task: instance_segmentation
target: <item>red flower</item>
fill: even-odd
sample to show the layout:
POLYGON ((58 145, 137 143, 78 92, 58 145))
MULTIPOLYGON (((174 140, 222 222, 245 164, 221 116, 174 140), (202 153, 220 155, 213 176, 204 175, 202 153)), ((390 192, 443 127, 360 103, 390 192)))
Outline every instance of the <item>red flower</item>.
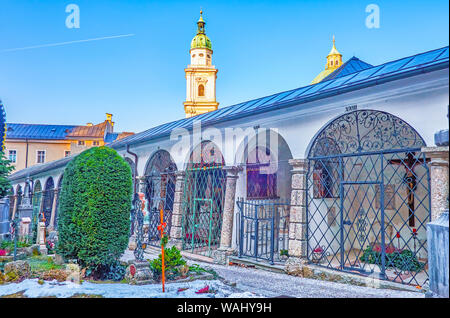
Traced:
POLYGON ((196 294, 207 293, 209 291, 209 287, 207 284, 207 286, 197 291, 196 294))
POLYGON ((413 228, 412 233, 413 231, 413 235, 417 235, 417 229, 415 228, 413 228))
POLYGON ((323 248, 319 246, 320 247, 316 247, 313 252, 316 253, 322 253, 323 252, 323 248))
POLYGON ((386 247, 386 252, 387 254, 391 254, 395 252, 396 248, 394 246, 390 245, 386 247))
POLYGON ((133 278, 136 272, 136 267, 133 265, 131 265, 130 268, 130 273, 133 278))
POLYGON ((400 238, 400 234, 401 233, 397 232, 396 237, 399 238, 400 238))
POLYGON ((0 249, 0 256, 6 256, 7 252, 6 250, 0 249))

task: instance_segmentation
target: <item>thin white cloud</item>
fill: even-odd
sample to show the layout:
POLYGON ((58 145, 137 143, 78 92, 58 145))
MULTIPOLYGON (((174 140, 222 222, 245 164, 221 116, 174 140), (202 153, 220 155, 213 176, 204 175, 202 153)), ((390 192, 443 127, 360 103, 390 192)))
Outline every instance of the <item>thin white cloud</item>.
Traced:
POLYGON ((10 52, 40 48, 51 47, 69 45, 79 43, 88 42, 99 41, 104 40, 121 38, 134 36, 136 34, 125 34, 123 35, 119 35, 103 37, 87 39, 83 40, 79 40, 63 42, 47 44, 44 44, 32 46, 17 48, 6 49, 0 50, 0 53, 10 52))

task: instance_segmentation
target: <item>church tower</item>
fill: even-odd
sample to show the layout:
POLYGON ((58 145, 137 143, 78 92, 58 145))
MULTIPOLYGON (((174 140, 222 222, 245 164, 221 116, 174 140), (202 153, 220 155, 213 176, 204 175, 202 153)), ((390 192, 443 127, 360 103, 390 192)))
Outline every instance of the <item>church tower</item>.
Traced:
POLYGON ((315 84, 322 81, 323 79, 332 73, 342 65, 342 56, 338 51, 336 48, 335 43, 335 38, 333 35, 333 44, 332 48, 330 52, 327 56, 327 61, 326 65, 325 70, 320 73, 319 74, 311 83, 311 84, 315 84))
POLYGON ((200 11, 200 18, 197 23, 198 26, 197 35, 192 39, 190 52, 191 62, 185 70, 187 87, 186 98, 184 105, 186 117, 191 117, 211 111, 217 110, 219 104, 216 100, 216 80, 218 71, 212 63, 212 47, 210 39, 205 34, 205 23, 202 17, 202 11, 200 11))

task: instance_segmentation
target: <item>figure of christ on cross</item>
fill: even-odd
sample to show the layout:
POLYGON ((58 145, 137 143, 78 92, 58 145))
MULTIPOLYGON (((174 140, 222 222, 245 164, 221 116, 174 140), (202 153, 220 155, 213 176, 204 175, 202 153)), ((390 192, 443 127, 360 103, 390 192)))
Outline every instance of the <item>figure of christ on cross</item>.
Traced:
POLYGON ((414 157, 415 153, 408 152, 406 158, 402 160, 403 159, 398 159, 388 160, 389 164, 398 165, 402 165, 406 171, 404 181, 407 186, 407 202, 409 210, 409 227, 415 227, 415 215, 414 217, 415 209, 415 201, 414 192, 416 189, 417 184, 416 183, 416 174, 414 170, 416 166, 420 166, 429 161, 431 159, 420 159, 414 157))

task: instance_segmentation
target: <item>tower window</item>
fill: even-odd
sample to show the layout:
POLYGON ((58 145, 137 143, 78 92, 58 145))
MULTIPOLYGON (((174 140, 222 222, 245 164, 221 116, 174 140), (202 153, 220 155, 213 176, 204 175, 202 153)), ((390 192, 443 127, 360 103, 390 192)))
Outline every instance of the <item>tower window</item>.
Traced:
POLYGON ((193 54, 192 57, 193 59, 195 56, 195 54, 193 54))
POLYGON ((207 58, 210 58, 210 55, 208 53, 207 58))
POLYGON ((200 84, 198 87, 198 96, 205 96, 205 89, 203 84, 200 84))
POLYGON ((199 56, 202 57, 205 55, 202 53, 200 53, 199 56))
POLYGON ((339 63, 337 60, 335 63, 336 66, 340 64, 339 63))
POLYGON ((331 65, 333 65, 333 61, 331 61, 331 65))

